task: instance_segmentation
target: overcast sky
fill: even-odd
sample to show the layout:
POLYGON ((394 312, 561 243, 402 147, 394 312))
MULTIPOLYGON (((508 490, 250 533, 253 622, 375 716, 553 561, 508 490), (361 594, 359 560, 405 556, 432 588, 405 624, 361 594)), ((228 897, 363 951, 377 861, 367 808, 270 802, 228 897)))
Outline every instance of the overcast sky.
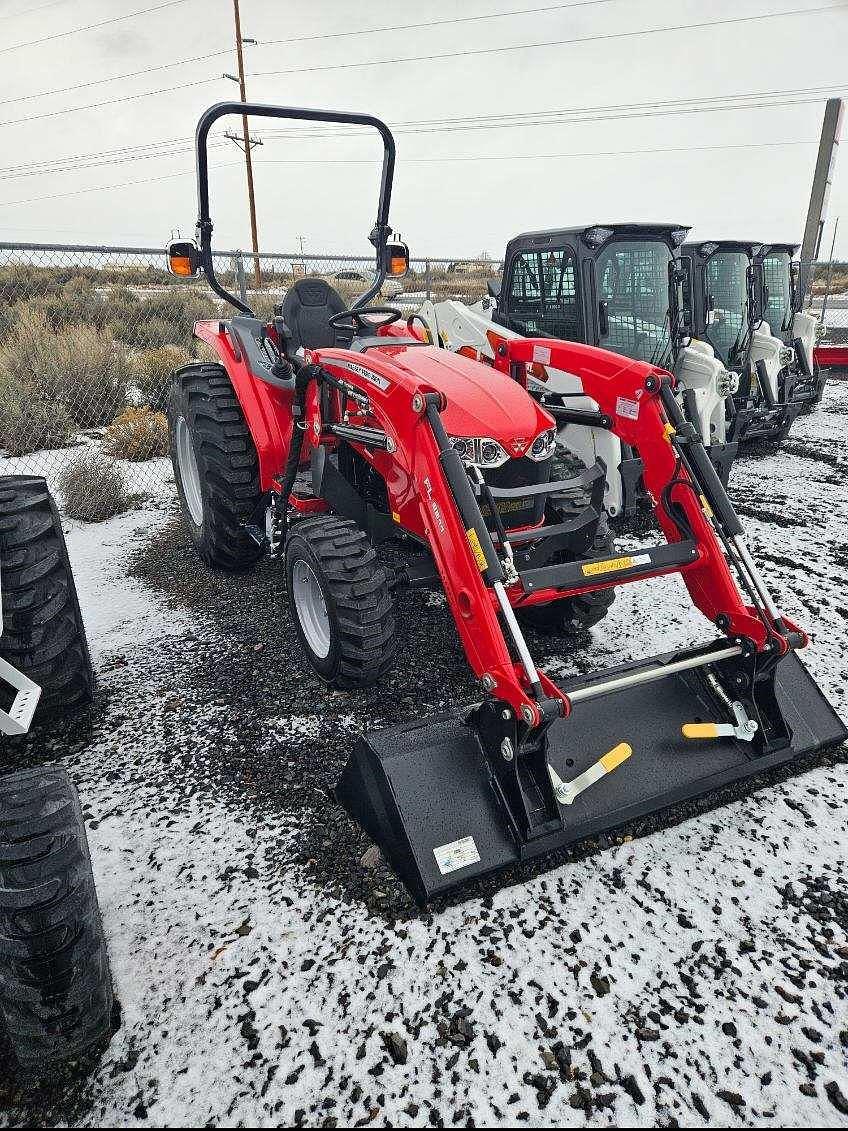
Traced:
MULTIPOLYGON (((667 221, 694 225, 694 236, 801 241, 826 93, 848 95, 848 4, 843 0, 587 0, 565 4, 541 0, 433 0, 394 5, 366 0, 241 0, 243 34, 260 42, 245 49, 251 101, 373 112, 397 128, 398 163, 391 217, 415 254, 500 256, 507 238, 523 230, 614 221, 667 221), (732 96, 797 91, 709 113, 656 113, 732 96), (539 115, 583 109, 591 121, 550 123, 539 115), (701 27, 637 35, 623 34, 694 24, 701 27), (462 57, 409 61, 411 57, 461 53, 462 57), (516 116, 508 127, 484 128, 506 115, 516 116), (502 18, 469 20, 507 11, 502 18)), ((198 116, 209 104, 238 96, 237 87, 221 75, 235 70, 231 0, 0 0, 0 240, 162 245, 174 229, 190 235, 197 215, 191 141, 198 116), (70 35, 61 33, 144 9, 146 13, 70 35), (35 172, 29 165, 66 160, 64 168, 35 172), (141 160, 120 150, 156 143, 141 160), (85 83, 98 83, 63 93, 44 93, 85 83), (157 68, 217 52, 216 57, 157 68), (65 112, 109 100, 112 105, 65 112)), ((306 251, 364 251, 375 213, 380 148, 373 136, 311 136, 277 123, 258 123, 263 145, 254 150, 261 248, 289 252, 303 236, 306 251)), ((243 156, 219 131, 211 154, 217 247, 249 246, 243 156)), ((823 248, 829 251, 832 220, 843 214, 837 253, 848 259, 848 139, 836 172, 823 248)))

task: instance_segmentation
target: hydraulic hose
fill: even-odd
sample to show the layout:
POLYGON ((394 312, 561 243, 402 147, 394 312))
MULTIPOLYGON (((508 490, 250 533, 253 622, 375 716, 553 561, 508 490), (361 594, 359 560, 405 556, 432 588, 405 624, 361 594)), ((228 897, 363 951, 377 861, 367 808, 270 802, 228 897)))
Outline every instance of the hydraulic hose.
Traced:
POLYGON ((292 408, 292 429, 288 455, 282 478, 278 480, 282 497, 281 526, 282 539, 285 539, 288 523, 289 499, 298 471, 305 433, 302 425, 305 413, 306 396, 309 385, 320 378, 323 369, 318 365, 299 365, 295 364, 295 390, 292 408))

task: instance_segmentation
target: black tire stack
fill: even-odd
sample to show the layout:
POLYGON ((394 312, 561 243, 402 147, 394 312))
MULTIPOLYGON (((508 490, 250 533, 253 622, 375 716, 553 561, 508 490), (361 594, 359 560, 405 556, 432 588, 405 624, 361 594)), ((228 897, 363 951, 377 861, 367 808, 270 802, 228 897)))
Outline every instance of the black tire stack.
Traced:
MULTIPOLYGON (((113 992, 82 812, 77 794, 65 770, 47 767, 2 773, 2 743, 16 740, 0 736, 0 1032, 19 1068, 39 1074, 77 1059, 108 1041, 111 1032, 113 992)), ((93 696, 93 673, 60 519, 43 478, 20 476, 0 478, 0 581, 2 585, 3 621, 0 656, 43 688, 35 719, 40 722, 86 706, 93 696)))

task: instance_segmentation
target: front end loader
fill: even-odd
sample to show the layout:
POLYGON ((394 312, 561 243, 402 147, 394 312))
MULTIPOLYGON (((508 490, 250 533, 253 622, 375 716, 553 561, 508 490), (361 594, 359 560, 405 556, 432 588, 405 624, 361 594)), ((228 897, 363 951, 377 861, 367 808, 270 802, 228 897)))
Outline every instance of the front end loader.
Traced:
MULTIPOLYGON (((492 334, 514 337, 548 336, 594 345, 672 370, 685 414, 698 429, 725 486, 738 446, 727 437, 725 401, 737 382, 708 343, 688 337, 684 314, 680 249, 689 229, 680 225, 612 224, 520 234, 506 248, 502 284, 490 286, 490 296, 470 307, 452 300, 424 303, 419 313, 433 336, 448 348, 493 361, 492 334)), ((610 518, 631 516, 648 504, 642 486, 642 466, 638 455, 609 431, 572 421, 573 410, 595 409, 575 375, 536 365, 529 386, 561 424, 560 441, 586 459, 601 458, 607 468, 605 505, 610 518)))
POLYGON ((401 327, 399 311, 367 306, 388 271, 405 266, 406 249, 392 240, 388 220, 395 145, 385 124, 369 116, 225 102, 208 110, 198 126, 199 240, 170 246, 171 269, 188 276, 203 271, 211 287, 241 312, 231 319, 198 323, 195 331, 221 359, 176 372, 169 408, 176 477, 188 530, 205 561, 238 571, 268 552, 284 560, 289 603, 304 653, 319 676, 338 687, 363 686, 381 678, 396 646, 393 594, 400 585, 435 586, 443 591, 482 700, 472 708, 361 736, 336 784, 336 798, 375 841, 417 901, 425 902, 481 875, 497 872, 582 838, 845 739, 846 731, 797 656, 808 637, 780 613, 745 544, 742 528, 701 439, 677 402, 674 376, 656 364, 549 337, 496 339, 494 368, 435 347, 401 327), (375 284, 347 311, 319 279, 293 285, 270 323, 256 318, 214 276, 206 160, 208 130, 225 114, 365 125, 380 132, 385 148, 375 242, 375 284), (536 665, 521 625, 528 612, 571 617, 623 584, 679 572, 695 604, 717 629, 715 642, 557 684, 536 665), (537 364, 575 375, 597 408, 584 410, 582 423, 603 427, 638 452, 664 540, 624 554, 605 542, 600 514, 603 469, 591 467, 564 481, 550 480, 555 422, 527 392, 528 375, 537 364), (384 539, 409 552, 400 568, 383 564, 379 552, 384 539))

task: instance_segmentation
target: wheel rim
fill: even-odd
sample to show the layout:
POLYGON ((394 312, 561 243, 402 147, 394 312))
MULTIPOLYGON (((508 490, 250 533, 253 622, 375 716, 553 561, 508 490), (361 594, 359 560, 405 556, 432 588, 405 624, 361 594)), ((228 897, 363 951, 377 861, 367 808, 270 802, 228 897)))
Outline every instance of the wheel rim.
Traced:
POLYGON ((313 569, 306 561, 300 559, 295 562, 292 574, 293 601, 297 616, 309 647, 319 659, 325 659, 329 654, 331 642, 330 631, 330 621, 325 598, 313 569))
POLYGON ((186 420, 181 415, 176 422, 176 451, 181 483, 187 507, 191 517, 197 526, 202 525, 203 509, 199 472, 191 436, 186 420))

